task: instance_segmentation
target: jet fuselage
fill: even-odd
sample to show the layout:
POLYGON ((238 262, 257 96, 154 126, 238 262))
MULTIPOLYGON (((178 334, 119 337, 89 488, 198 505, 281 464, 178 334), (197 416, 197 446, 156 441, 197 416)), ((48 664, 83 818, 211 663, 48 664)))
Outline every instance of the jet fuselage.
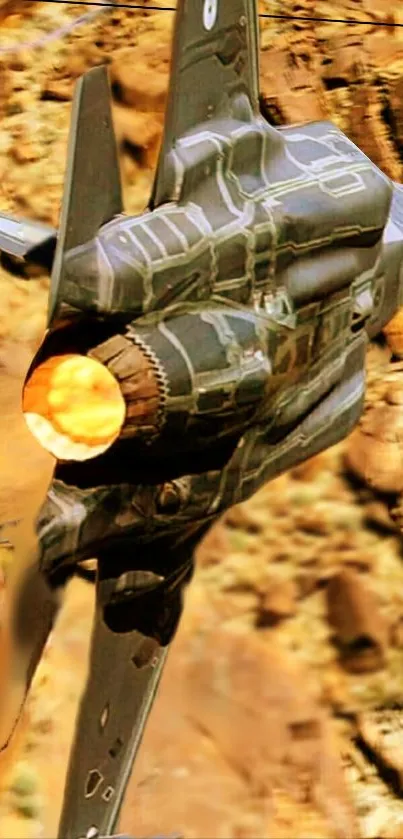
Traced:
MULTIPOLYGON (((165 382, 165 416, 178 419, 178 404, 195 415, 227 412, 237 406, 259 406, 260 416, 277 428, 287 428, 352 371, 350 355, 357 352, 362 369, 367 335, 377 333, 396 310, 402 281, 403 247, 403 193, 336 127, 327 121, 278 130, 246 110, 242 119, 214 120, 180 139, 171 155, 172 200, 137 217, 120 216, 101 228, 97 238, 65 255, 64 303, 105 315, 121 315, 159 360, 165 382), (178 388, 173 380, 184 358, 193 382, 178 388), (220 346, 224 348, 224 361, 219 359, 220 346), (248 362, 251 375, 244 374, 248 362)), ((357 404, 362 401, 364 379, 353 396, 357 404)))

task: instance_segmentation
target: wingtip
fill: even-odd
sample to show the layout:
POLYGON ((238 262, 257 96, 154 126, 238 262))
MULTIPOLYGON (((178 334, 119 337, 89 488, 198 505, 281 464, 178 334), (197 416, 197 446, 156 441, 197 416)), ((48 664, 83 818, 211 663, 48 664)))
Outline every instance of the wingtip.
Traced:
POLYGON ((0 213, 0 251, 12 257, 19 259, 24 259, 45 247, 50 246, 56 242, 57 232, 54 228, 46 224, 39 222, 21 219, 9 214, 0 213))

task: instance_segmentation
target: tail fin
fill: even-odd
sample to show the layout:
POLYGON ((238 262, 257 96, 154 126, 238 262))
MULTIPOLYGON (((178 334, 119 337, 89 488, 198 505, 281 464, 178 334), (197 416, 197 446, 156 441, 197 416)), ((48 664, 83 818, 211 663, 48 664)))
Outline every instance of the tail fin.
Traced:
POLYGON ((52 321, 63 299, 64 262, 66 253, 92 240, 101 226, 122 212, 122 193, 117 149, 110 104, 110 93, 107 68, 103 66, 91 69, 78 81, 73 102, 66 177, 57 244, 52 273, 49 303, 48 322, 52 321))
POLYGON ((152 208, 173 197, 173 173, 170 153, 178 139, 190 130, 195 131, 201 125, 218 116, 231 117, 234 105, 241 108, 245 119, 259 112, 259 36, 256 0, 178 0, 174 30, 169 91, 165 119, 164 134, 151 202, 152 208))

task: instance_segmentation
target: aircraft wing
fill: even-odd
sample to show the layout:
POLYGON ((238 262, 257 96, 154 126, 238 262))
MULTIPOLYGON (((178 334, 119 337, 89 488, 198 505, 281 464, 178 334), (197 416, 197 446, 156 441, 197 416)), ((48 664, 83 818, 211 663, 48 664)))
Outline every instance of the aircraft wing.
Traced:
POLYGON ((11 215, 0 213, 0 250, 16 258, 24 258, 45 247, 55 247, 56 242, 57 232, 53 227, 37 222, 19 219, 11 215))
POLYGON ((178 0, 173 40, 170 81, 163 140, 151 204, 152 208, 169 199, 172 179, 172 165, 169 158, 177 140, 187 132, 215 117, 230 117, 233 112, 233 103, 242 97, 247 109, 246 96, 254 113, 259 109, 259 54, 257 0, 178 0))

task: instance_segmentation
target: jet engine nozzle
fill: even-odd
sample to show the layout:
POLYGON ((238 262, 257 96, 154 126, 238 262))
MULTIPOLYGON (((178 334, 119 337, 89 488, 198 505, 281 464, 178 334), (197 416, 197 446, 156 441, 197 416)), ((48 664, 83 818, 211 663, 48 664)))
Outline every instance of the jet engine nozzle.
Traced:
POLYGON ((125 402, 117 382, 107 368, 95 360, 84 355, 74 354, 65 354, 50 357, 36 368, 26 382, 23 392, 23 411, 28 427, 43 447, 57 458, 63 460, 86 460, 105 452, 118 436, 124 421, 126 410, 125 402))
POLYGON ((105 453, 115 442, 118 446, 107 462, 124 464, 126 456, 137 464, 166 463, 173 458, 183 474, 201 454, 227 450, 254 421, 267 397, 271 368, 266 332, 259 316, 247 308, 234 309, 222 304, 207 307, 199 304, 172 310, 125 325, 93 320, 78 320, 49 333, 28 375, 24 391, 23 408, 30 429, 45 448, 64 461, 88 460, 105 453))
POLYGON ((61 461, 85 461, 96 457, 107 451, 116 440, 138 433, 145 441, 155 435, 160 404, 160 385, 157 380, 153 364, 141 347, 134 345, 118 334, 97 346, 72 350, 69 338, 61 331, 55 343, 47 338, 28 374, 23 391, 23 413, 30 431, 45 449, 61 461))

